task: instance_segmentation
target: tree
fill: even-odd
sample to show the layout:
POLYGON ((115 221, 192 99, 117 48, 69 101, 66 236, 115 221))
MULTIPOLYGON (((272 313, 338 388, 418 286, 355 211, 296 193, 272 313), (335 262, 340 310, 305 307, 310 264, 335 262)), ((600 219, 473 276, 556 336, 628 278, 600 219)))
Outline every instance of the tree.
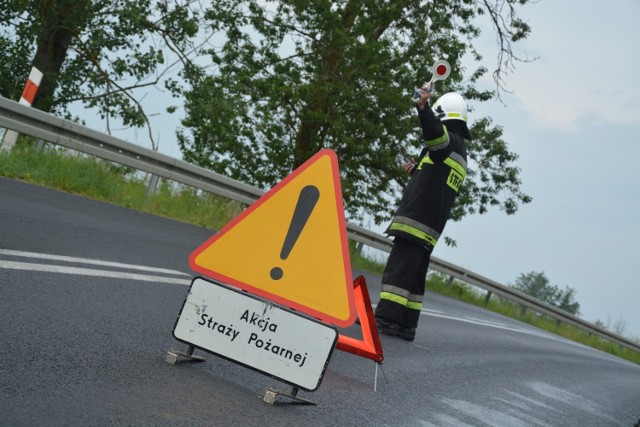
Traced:
MULTIPOLYGON (((185 95, 186 118, 177 137, 185 159, 242 181, 264 188, 271 187, 321 148, 330 148, 336 151, 341 169, 345 207, 351 220, 361 219, 367 213, 378 223, 389 218, 406 177, 400 166, 400 159, 419 153, 422 143, 414 111, 409 100, 414 87, 423 83, 431 74, 431 66, 436 59, 445 58, 454 66, 451 76, 436 87, 441 94, 455 89, 471 100, 485 101, 499 95, 503 76, 519 58, 513 52, 511 44, 529 35, 530 27, 518 17, 516 7, 527 4, 531 0, 453 0, 449 1, 369 0, 347 0, 336 2, 320 0, 262 1, 220 0, 205 13, 213 32, 225 36, 219 46, 208 50, 213 66, 211 70, 191 69, 184 75, 192 87, 185 95), (488 16, 495 27, 499 42, 499 65, 494 75, 497 85, 496 91, 479 90, 475 83, 488 71, 483 66, 469 72, 462 65, 463 56, 470 56, 479 62, 482 58, 472 45, 480 31, 477 22, 482 15, 488 16)), ((469 174, 452 215, 455 221, 474 212, 485 213, 490 206, 497 206, 509 214, 516 212, 519 204, 531 202, 531 198, 520 191, 519 168, 514 164, 518 156, 508 150, 501 128, 488 118, 479 118, 473 124, 469 174)))
POLYGON ((563 290, 554 285, 550 285, 549 281, 544 272, 531 272, 521 275, 516 279, 515 284, 511 286, 539 300, 559 308, 567 312, 575 315, 579 315, 580 304, 575 301, 576 293, 575 288, 567 287, 563 290))
MULTIPOLYGON (((0 78, 0 95, 18 100, 32 65, 43 72, 43 79, 33 104, 37 109, 68 115, 68 104, 78 101, 89 107, 96 107, 109 128, 109 120, 116 116, 127 126, 141 127, 149 124, 147 115, 140 104, 140 90, 162 84, 170 88, 175 88, 176 81, 164 75, 175 66, 164 62, 170 52, 180 65, 186 65, 195 48, 193 41, 199 26, 199 10, 191 6, 198 3, 192 0, 175 1, 163 0, 0 0, 0 48, 4 52, 0 78)), ((149 136, 154 147, 154 140, 149 127, 149 136)))

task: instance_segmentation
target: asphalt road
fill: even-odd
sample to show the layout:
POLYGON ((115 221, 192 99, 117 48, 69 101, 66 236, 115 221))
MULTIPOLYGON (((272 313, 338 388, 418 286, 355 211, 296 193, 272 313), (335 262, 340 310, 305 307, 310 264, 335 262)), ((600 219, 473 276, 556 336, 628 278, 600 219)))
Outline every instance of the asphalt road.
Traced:
MULTIPOLYGON (((0 426, 101 426, 106 425, 193 426, 632 426, 640 417, 640 366, 546 333, 528 325, 439 295, 429 294, 414 343, 382 335, 385 360, 378 372, 373 361, 335 350, 320 386, 314 393, 302 391, 298 394, 317 403, 314 407, 281 401, 272 406, 261 401, 267 387, 289 392, 291 387, 274 379, 202 351, 194 353, 207 358, 206 363, 169 365, 163 362, 168 348, 187 349, 172 337, 172 329, 193 275, 186 260, 191 252, 212 235, 212 231, 0 177, 0 426)), ((380 277, 366 275, 373 304, 378 300, 380 277)), ((344 333, 357 333, 355 325, 344 333)))

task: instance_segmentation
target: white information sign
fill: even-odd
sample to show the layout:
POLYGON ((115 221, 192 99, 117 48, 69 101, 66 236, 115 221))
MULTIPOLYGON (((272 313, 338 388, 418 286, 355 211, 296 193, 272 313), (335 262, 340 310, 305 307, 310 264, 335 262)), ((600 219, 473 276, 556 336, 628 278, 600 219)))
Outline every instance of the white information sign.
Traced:
POLYGON ((259 299, 249 294, 198 277, 194 278, 173 332, 174 338, 231 360, 309 391, 313 391, 319 386, 330 356, 336 344, 338 333, 336 328, 275 305, 271 302, 259 299))

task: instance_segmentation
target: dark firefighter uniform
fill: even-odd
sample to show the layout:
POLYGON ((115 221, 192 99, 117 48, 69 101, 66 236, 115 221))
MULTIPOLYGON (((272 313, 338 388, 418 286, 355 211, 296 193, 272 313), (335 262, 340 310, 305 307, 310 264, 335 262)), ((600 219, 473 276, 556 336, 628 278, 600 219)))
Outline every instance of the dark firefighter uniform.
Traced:
POLYGON ((422 130, 426 145, 405 189, 398 210, 385 233, 394 237, 394 245, 390 254, 383 274, 380 300, 375 313, 379 332, 394 334, 409 340, 413 340, 422 307, 425 288, 425 280, 432 250, 438 241, 448 219, 454 202, 467 172, 467 157, 464 139, 470 139, 469 132, 463 120, 447 120, 442 123, 427 102, 423 110, 418 110, 422 130))

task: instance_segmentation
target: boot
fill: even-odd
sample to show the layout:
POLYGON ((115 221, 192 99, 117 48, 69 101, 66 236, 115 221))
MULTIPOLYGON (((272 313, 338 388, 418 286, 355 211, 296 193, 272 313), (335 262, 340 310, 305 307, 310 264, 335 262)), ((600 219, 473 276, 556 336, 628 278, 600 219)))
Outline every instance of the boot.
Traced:
POLYGON ((400 327, 398 324, 391 322, 379 318, 375 318, 377 331, 383 334, 392 336, 396 336, 398 331, 400 327))
POLYGON ((397 336, 411 342, 414 341, 416 332, 416 328, 409 328, 399 327, 396 333, 396 337, 397 336))

